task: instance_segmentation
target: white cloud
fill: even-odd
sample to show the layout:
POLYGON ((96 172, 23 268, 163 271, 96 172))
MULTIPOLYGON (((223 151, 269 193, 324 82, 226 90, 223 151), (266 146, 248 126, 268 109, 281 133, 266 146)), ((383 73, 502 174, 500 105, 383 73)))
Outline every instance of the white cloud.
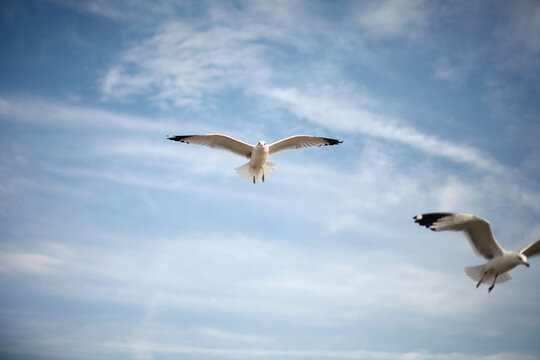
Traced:
MULTIPOLYGON (((428 195, 433 200, 432 207, 447 211, 451 208, 468 212, 485 209, 488 202, 493 207, 500 206, 501 201, 510 202, 536 210, 537 192, 530 186, 516 185, 518 172, 507 172, 511 177, 498 173, 502 166, 476 149, 451 143, 419 132, 395 119, 382 116, 371 110, 377 103, 365 97, 350 98, 347 92, 343 95, 332 87, 328 87, 314 96, 310 90, 303 93, 295 89, 276 90, 265 95, 303 118, 337 133, 350 133, 342 147, 355 140, 354 134, 366 134, 376 139, 393 140, 423 151, 489 170, 499 176, 491 178, 489 176, 467 181, 442 175, 440 171, 421 180, 404 173, 392 159, 395 155, 373 142, 362 139, 361 144, 351 144, 352 148, 364 148, 360 166, 340 168, 321 162, 287 162, 286 156, 278 160, 280 174, 275 174, 271 181, 291 191, 314 191, 328 194, 328 201, 341 200, 339 211, 330 212, 324 205, 318 211, 298 212, 320 224, 328 233, 361 229, 355 223, 365 211, 379 213, 414 199, 428 202, 428 195), (489 199, 481 204, 473 199, 489 199), (298 178, 303 179, 300 188, 297 183, 298 178), (323 178, 317 174, 327 174, 323 178)), ((198 184, 185 174, 190 174, 237 178, 233 168, 244 163, 244 159, 209 149, 174 143, 165 139, 162 129, 174 127, 169 123, 79 106, 60 104, 37 99, 0 97, 0 113, 7 119, 49 126, 100 127, 134 131, 139 133, 158 132, 164 137, 159 142, 149 141, 144 137, 113 138, 105 141, 89 138, 91 149, 79 149, 78 157, 114 157, 125 163, 122 168, 108 166, 109 162, 99 162, 107 166, 87 168, 46 165, 46 170, 77 177, 97 178, 137 187, 181 192, 190 190, 224 196, 238 196, 244 200, 257 201, 257 196, 235 190, 229 192, 198 184), (156 176, 157 169, 163 172, 161 177, 156 176)), ((271 200, 272 195, 263 200, 270 205, 282 200, 290 210, 300 206, 286 198, 271 200)), ((7 173, 1 186, 5 193, 13 192, 13 183, 7 173)), ((29 178, 22 179, 18 176, 16 184, 37 184, 29 178)), ((330 152, 344 150, 331 148, 310 151, 330 152)), ((357 223, 370 228, 370 220, 361 220, 357 223)), ((46 186, 50 190, 61 189, 60 184, 46 186)), ((249 137, 238 132, 238 138, 249 137)), ((191 129, 198 127, 191 124, 186 126, 191 129)), ((426 170, 411 168, 413 172, 426 170)), ((303 155, 311 155, 307 150, 303 155)), ((418 164, 425 162, 420 158, 418 164)))
POLYGON ((236 333, 221 330, 213 328, 202 327, 196 329, 196 333, 201 336, 208 337, 228 344, 235 343, 271 343, 275 341, 271 338, 257 335, 236 333))
POLYGON ((18 273, 18 272, 34 274, 53 274, 57 269, 58 265, 62 264, 61 260, 47 255, 36 253, 24 253, 4 252, 0 252, 0 272, 5 273, 18 273))
MULTIPOLYGON (((181 162, 175 165, 171 164, 159 167, 172 169, 166 174, 161 170, 158 175, 150 169, 145 171, 121 170, 112 168, 99 170, 79 168, 70 168, 48 167, 48 171, 72 178, 97 179, 129 186, 140 190, 149 189, 174 192, 197 194, 222 198, 228 198, 273 206, 277 205, 278 200, 270 195, 258 194, 243 191, 238 188, 231 189, 200 183, 200 175, 213 175, 213 178, 221 180, 225 177, 232 177, 243 185, 248 182, 238 177, 232 168, 223 169, 223 164, 217 157, 212 160, 200 162, 186 161, 186 165, 194 164, 189 171, 182 167, 181 162), (188 173, 196 174, 196 177, 186 177, 188 173)), ((77 189, 56 188, 43 188, 48 191, 70 193, 77 189)), ((145 195, 137 192, 138 197, 145 195)), ((220 182, 216 179, 215 183, 220 182)))
POLYGON ((143 0, 119 0, 112 2, 105 0, 95 0, 80 2, 75 2, 67 0, 48 0, 60 3, 66 6, 72 7, 80 11, 115 20, 124 21, 128 21, 147 22, 149 18, 153 21, 158 17, 171 14, 176 8, 180 8, 185 5, 178 2, 167 0, 156 0, 151 3, 143 0))
POLYGON ((174 142, 164 139, 158 142, 153 142, 142 139, 132 139, 128 140, 122 139, 111 141, 106 144, 95 144, 95 148, 89 152, 101 159, 113 157, 125 162, 136 163, 138 168, 119 176, 110 168, 110 173, 93 171, 89 173, 80 169, 73 169, 72 175, 97 177, 119 182, 128 183, 128 179, 133 179, 132 184, 139 182, 141 186, 146 186, 172 190, 185 188, 193 179, 187 176, 194 173, 198 178, 202 175, 212 177, 216 179, 232 178, 234 182, 241 179, 233 169, 247 162, 247 159, 211 149, 174 142), (164 181, 156 180, 156 168, 161 170, 159 178, 164 181), (133 177, 139 177, 138 182, 133 177))
POLYGON ((368 35, 378 38, 401 37, 416 37, 421 29, 426 25, 428 15, 426 5, 422 0, 405 1, 395 0, 388 0, 384 1, 377 1, 372 3, 365 8, 362 8, 362 12, 359 18, 359 24, 367 31, 368 35))
POLYGON ((458 82, 463 81, 465 77, 465 73, 463 69, 456 65, 451 63, 447 58, 442 58, 437 61, 435 69, 433 76, 437 79, 458 82))
MULTIPOLYGON (((276 31, 276 22, 285 22, 287 31, 297 30, 294 21, 302 22, 297 5, 279 6, 277 10, 259 5, 247 5, 240 10, 213 4, 208 10, 213 22, 168 21, 155 30, 154 35, 135 46, 123 52, 118 63, 111 68, 103 80, 102 88, 104 95, 117 99, 123 99, 132 94, 143 93, 155 103, 162 105, 200 107, 202 99, 224 89, 237 88, 258 95, 261 99, 277 100, 296 115, 336 131, 351 131, 402 143, 423 151, 475 166, 494 173, 502 172, 504 167, 486 154, 471 146, 453 143, 421 132, 402 124, 402 120, 384 115, 384 111, 376 111, 357 103, 374 103, 372 99, 355 95, 353 90, 337 91, 330 85, 311 84, 310 88, 318 90, 300 92, 294 88, 277 88, 272 84, 282 78, 271 64, 274 54, 270 52, 271 48, 279 52, 279 47, 265 45, 265 41, 275 41, 279 44, 292 45, 303 35, 295 32, 296 37, 284 31, 276 31), (254 14, 268 18, 266 23, 257 23, 249 18, 254 14), (239 12, 239 21, 231 22, 231 15, 239 12), (286 14, 285 20, 275 16, 276 12, 286 14)), ((395 36, 401 33, 411 33, 425 22, 427 8, 423 1, 386 1, 361 8, 364 26, 379 35, 395 36)), ((463 75, 455 68, 442 61, 436 70, 435 77, 455 80, 463 75)))
POLYGON ((146 132, 151 131, 155 132, 173 128, 172 124, 167 122, 156 120, 150 120, 135 116, 126 115, 89 107, 71 105, 37 98, 25 97, 12 97, 0 96, 0 115, 6 121, 19 121, 47 126, 92 127, 114 128, 140 132, 146 132))
POLYGON ((281 276, 272 278, 263 285, 273 292, 280 293, 287 302, 295 300, 305 304, 304 309, 298 309, 294 316, 300 316, 315 324, 346 324, 361 321, 372 321, 372 312, 391 312, 406 309, 411 316, 402 316, 402 322, 417 327, 414 318, 428 316, 434 318, 445 319, 454 316, 466 316, 476 308, 480 299, 466 298, 458 299, 455 295, 462 291, 470 291, 472 285, 458 274, 447 274, 410 264, 397 262, 396 254, 373 252, 354 255, 355 264, 350 258, 340 262, 322 261, 316 270, 301 269, 289 270, 281 276))
POLYGON ((152 78, 142 76, 134 77, 128 76, 123 66, 116 66, 109 70, 104 79, 103 78, 102 90, 105 95, 113 97, 120 100, 130 95, 139 94, 149 90, 152 83, 152 78))
POLYGON ((474 212, 475 204, 482 199, 483 195, 476 184, 466 184, 452 177, 446 180, 442 186, 435 186, 431 189, 433 198, 436 199, 437 203, 435 207, 437 209, 447 209, 447 211, 460 212, 464 212, 464 209, 468 209, 469 212, 474 212))
POLYGON ((337 94, 333 95, 323 94, 312 95, 309 91, 302 93, 294 89, 277 89, 271 92, 269 96, 283 103, 295 114, 334 131, 351 132, 399 142, 428 153, 448 158, 454 161, 469 164, 490 172, 497 173, 502 172, 504 167, 489 156, 470 146, 462 144, 455 144, 437 137, 424 134, 406 125, 402 125, 400 120, 384 116, 365 108, 354 106, 355 102, 337 94))
MULTIPOLYGON (((47 290, 61 297, 78 297, 95 301, 145 306, 151 310, 146 321, 151 322, 159 308, 175 309, 179 311, 198 311, 239 314, 246 316, 285 318, 295 323, 338 326, 362 320, 373 321, 374 312, 408 309, 409 315, 403 318, 404 322, 426 315, 441 318, 454 318, 468 316, 482 298, 461 298, 463 291, 474 291, 473 286, 461 272, 447 274, 398 261, 399 255, 392 252, 351 250, 346 254, 326 249, 314 249, 277 239, 249 239, 236 236, 226 237, 210 234, 202 238, 187 234, 174 240, 154 239, 148 245, 129 250, 115 251, 113 247, 122 245, 108 239, 110 248, 104 250, 99 246, 100 240, 94 240, 98 245, 78 245, 57 247, 53 244, 41 244, 50 255, 21 254, 1 254, 9 268, 46 272, 62 263, 62 274, 56 274, 54 287, 47 290)), ((241 334, 231 334, 207 331, 214 337, 230 337, 240 341, 260 342, 265 339, 241 334)), ((130 242, 141 243, 131 238, 130 242)))
POLYGON ((119 183, 137 187, 152 188, 172 191, 186 189, 186 182, 180 179, 175 179, 157 178, 153 176, 149 176, 134 172, 124 171, 121 172, 113 170, 89 170, 82 168, 75 169, 55 168, 49 168, 50 171, 65 175, 72 176, 90 178, 97 178, 119 183))
POLYGON ((450 353, 433 353, 425 351, 411 352, 392 352, 361 350, 321 350, 317 349, 295 350, 290 350, 246 348, 232 348, 234 349, 185 346, 174 344, 165 344, 161 342, 134 341, 130 342, 113 342, 103 343, 104 347, 124 352, 140 352, 156 354, 199 356, 206 356, 214 358, 235 358, 239 359, 268 358, 279 358, 283 359, 296 358, 320 359, 321 358, 363 360, 457 360, 534 360, 536 356, 515 352, 496 353, 485 355, 461 353, 456 352, 450 353))
POLYGON ((128 95, 146 92, 157 103, 179 106, 197 106, 202 97, 224 87, 234 87, 250 83, 253 87, 266 76, 266 68, 262 65, 263 47, 257 44, 260 34, 248 30, 216 25, 203 30, 180 21, 169 22, 157 29, 155 35, 123 53, 120 64, 111 68, 103 80, 102 88, 104 95, 117 99, 122 99, 128 95), (128 66, 132 71, 127 71, 128 66))
POLYGON ((524 0, 514 4, 510 4, 503 2, 505 11, 509 21, 507 26, 499 30, 499 35, 507 41, 520 44, 530 51, 534 53, 540 52, 540 4, 534 0, 524 0))

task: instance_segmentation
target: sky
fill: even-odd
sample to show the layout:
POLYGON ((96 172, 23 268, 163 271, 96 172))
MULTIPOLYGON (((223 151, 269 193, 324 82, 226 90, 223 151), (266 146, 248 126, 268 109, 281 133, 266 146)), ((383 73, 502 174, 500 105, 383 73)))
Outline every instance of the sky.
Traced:
POLYGON ((461 233, 428 231, 413 222, 413 215, 434 211, 472 213, 489 220, 501 246, 517 252, 540 237, 540 3, 533 0, 512 1, 271 1, 3 0, 0 11, 0 357, 12 359, 187 359, 192 360, 259 359, 458 360, 536 359, 540 358, 540 258, 511 271, 512 281, 497 285, 491 293, 465 276, 464 267, 482 264, 461 233), (167 135, 223 133, 255 145, 260 139, 270 143, 298 133, 344 140, 341 145, 281 153, 270 159, 278 165, 264 183, 251 184, 234 173, 247 159, 204 147, 167 141, 167 135))

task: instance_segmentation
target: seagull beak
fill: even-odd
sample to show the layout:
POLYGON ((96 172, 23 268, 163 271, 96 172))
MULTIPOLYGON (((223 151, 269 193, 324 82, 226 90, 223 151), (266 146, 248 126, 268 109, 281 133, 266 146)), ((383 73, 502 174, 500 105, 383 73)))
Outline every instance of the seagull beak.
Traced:
POLYGON ((529 263, 527 262, 525 263, 524 264, 528 267, 530 267, 529 263))

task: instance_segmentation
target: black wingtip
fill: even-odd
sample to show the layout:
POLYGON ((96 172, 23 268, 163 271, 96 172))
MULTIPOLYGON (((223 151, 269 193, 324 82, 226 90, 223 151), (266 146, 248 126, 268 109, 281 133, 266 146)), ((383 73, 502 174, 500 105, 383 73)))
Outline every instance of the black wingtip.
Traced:
POLYGON ((184 139, 194 136, 195 135, 178 135, 174 136, 168 136, 167 139, 174 141, 184 142, 184 139))
POLYGON ((344 142, 343 141, 343 140, 334 139, 330 138, 323 138, 327 143, 326 142, 325 146, 328 145, 336 145, 344 142))
POLYGON ((444 217, 451 215, 451 213, 428 213, 424 214, 418 215, 413 218, 418 225, 423 226, 430 229, 434 231, 437 231, 431 227, 435 222, 444 217))

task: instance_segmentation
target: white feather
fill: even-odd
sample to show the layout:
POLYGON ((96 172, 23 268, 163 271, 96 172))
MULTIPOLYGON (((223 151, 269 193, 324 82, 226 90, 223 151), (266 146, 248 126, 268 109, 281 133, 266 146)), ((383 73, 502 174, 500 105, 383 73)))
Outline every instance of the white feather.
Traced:
MULTIPOLYGON (((484 270, 484 265, 479 265, 477 266, 465 267, 465 273, 472 279, 477 282, 482 278, 482 283, 492 285, 495 273, 489 272, 485 274, 483 278, 482 277, 484 270)), ((500 284, 511 280, 511 276, 506 272, 500 273, 497 277, 496 284, 500 284)))
POLYGON ((243 178, 247 180, 252 181, 255 175, 255 181, 262 181, 263 169, 264 171, 265 179, 273 171, 276 166, 276 164, 272 162, 267 161, 262 168, 253 167, 251 163, 249 162, 239 167, 235 168, 235 171, 243 178))

